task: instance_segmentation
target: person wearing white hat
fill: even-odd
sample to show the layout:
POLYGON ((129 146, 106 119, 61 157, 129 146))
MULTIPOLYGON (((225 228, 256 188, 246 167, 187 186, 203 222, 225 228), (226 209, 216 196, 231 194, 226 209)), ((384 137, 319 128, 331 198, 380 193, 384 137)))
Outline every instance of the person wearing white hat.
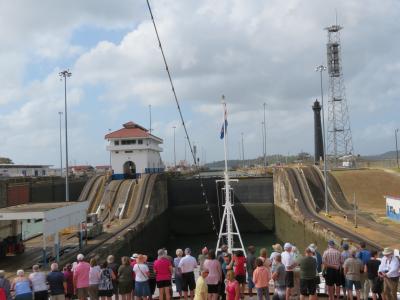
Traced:
POLYGON ((400 273, 399 271, 400 265, 399 258, 394 256, 392 248, 384 248, 384 250, 382 253, 384 256, 381 261, 378 271, 379 276, 384 279, 384 287, 383 294, 385 297, 385 299, 397 299, 397 291, 400 273))
POLYGON ((75 291, 75 293, 79 300, 86 300, 88 296, 89 282, 89 278, 90 264, 84 261, 84 255, 82 254, 78 254, 77 257, 77 264, 74 270, 73 279, 75 291))
POLYGON ((289 243, 288 242, 284 244, 284 251, 281 255, 282 261, 282 263, 285 267, 286 275, 285 279, 286 285, 286 300, 289 300, 291 297, 292 289, 294 286, 294 271, 293 271, 297 264, 296 263, 293 252, 292 251, 293 246, 289 243))

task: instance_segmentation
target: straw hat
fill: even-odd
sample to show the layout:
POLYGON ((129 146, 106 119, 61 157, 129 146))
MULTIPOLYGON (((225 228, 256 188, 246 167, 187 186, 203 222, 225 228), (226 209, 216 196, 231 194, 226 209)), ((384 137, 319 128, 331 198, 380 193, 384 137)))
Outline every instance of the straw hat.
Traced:
POLYGON ((147 256, 142 254, 139 254, 136 259, 137 262, 140 263, 145 263, 147 260, 147 256))
POLYGON ((273 250, 277 252, 280 252, 281 254, 282 250, 283 250, 281 245, 277 243, 277 244, 272 245, 273 250))
POLYGON ((393 254, 393 250, 390 248, 384 248, 384 249, 382 253, 384 255, 388 255, 393 254))

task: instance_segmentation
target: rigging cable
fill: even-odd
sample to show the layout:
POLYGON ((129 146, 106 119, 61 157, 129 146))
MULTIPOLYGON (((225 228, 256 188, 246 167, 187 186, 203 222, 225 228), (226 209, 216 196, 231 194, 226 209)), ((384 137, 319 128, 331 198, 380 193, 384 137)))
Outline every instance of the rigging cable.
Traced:
MULTIPOLYGON (((179 112, 180 117, 182 125, 184 129, 186 137, 188 141, 189 147, 191 152, 195 167, 198 167, 198 162, 196 161, 196 157, 189 136, 180 106, 171 75, 166 58, 164 52, 159 34, 157 28, 153 15, 149 0, 146 0, 149 11, 152 21, 156 36, 158 41, 158 45, 160 49, 164 63, 166 71, 168 75, 169 80, 173 94, 176 105, 179 112)), ((210 217, 212 222, 212 226, 215 233, 218 238, 218 232, 212 212, 210 208, 210 204, 207 197, 202 179, 200 175, 200 167, 198 177, 200 182, 200 186, 202 190, 202 195, 204 198, 206 205, 206 210, 210 213, 210 217)))

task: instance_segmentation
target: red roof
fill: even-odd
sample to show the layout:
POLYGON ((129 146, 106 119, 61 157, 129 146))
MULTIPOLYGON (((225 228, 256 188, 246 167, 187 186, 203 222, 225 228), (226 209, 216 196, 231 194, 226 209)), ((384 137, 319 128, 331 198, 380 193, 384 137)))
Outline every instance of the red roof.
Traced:
MULTIPOLYGON (((123 128, 105 135, 105 139, 114 138, 145 138, 150 137, 148 130, 141 126, 131 121, 128 122, 124 124, 123 123, 123 128)), ((150 136, 152 136, 159 139, 159 138, 152 135, 150 136)))

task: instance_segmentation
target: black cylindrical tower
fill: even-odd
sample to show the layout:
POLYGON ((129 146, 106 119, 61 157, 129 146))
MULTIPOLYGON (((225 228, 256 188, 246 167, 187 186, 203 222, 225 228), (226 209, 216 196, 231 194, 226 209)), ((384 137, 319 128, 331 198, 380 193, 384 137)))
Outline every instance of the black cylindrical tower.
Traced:
POLYGON ((319 164, 320 160, 323 160, 324 157, 323 146, 322 128, 321 123, 321 108, 320 103, 316 100, 312 108, 314 112, 314 133, 315 153, 315 164, 319 164))

